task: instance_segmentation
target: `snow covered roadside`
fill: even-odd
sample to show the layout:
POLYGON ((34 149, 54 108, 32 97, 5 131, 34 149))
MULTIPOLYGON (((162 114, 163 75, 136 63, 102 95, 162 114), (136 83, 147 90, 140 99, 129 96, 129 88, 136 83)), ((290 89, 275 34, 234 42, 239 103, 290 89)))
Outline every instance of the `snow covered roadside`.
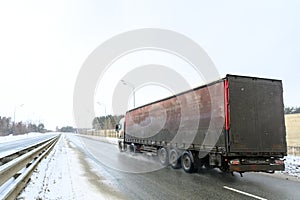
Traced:
POLYGON ((108 187, 104 184, 100 182, 101 178, 97 177, 88 170, 83 157, 80 156, 80 153, 73 149, 67 140, 64 134, 62 134, 60 139, 48 156, 38 165, 38 167, 32 175, 30 180, 27 186, 19 196, 18 199, 35 199, 39 200, 43 199, 120 199, 120 195, 113 195, 106 193, 108 187))
POLYGON ((286 161, 285 159, 285 171, 279 172, 279 173, 295 177, 298 179, 300 179, 300 157, 298 156, 293 156, 289 155, 285 157, 286 161))
POLYGON ((0 144, 3 143, 7 142, 14 141, 27 138, 34 137, 42 135, 50 134, 54 134, 50 132, 48 133, 43 133, 35 132, 31 132, 29 133, 28 133, 20 135, 13 135, 11 134, 7 136, 0 136, 0 144))

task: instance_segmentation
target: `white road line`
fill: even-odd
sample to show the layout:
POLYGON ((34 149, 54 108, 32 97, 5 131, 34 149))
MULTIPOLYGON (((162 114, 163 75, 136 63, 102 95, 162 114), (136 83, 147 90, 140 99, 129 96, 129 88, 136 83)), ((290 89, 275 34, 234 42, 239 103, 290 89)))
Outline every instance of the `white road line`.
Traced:
POLYGON ((225 186, 222 187, 225 189, 227 189, 241 194, 255 198, 261 200, 268 200, 265 198, 263 198, 249 193, 245 192, 232 188, 225 186))

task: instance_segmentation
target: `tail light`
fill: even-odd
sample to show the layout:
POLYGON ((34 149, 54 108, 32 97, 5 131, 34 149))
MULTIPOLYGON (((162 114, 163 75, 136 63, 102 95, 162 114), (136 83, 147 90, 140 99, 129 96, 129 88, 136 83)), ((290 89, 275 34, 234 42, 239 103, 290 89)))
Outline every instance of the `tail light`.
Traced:
POLYGON ((239 165, 240 163, 239 159, 232 159, 234 160, 230 160, 230 164, 233 165, 239 165))
POLYGON ((284 164, 284 161, 282 160, 275 160, 275 164, 280 165, 284 164))

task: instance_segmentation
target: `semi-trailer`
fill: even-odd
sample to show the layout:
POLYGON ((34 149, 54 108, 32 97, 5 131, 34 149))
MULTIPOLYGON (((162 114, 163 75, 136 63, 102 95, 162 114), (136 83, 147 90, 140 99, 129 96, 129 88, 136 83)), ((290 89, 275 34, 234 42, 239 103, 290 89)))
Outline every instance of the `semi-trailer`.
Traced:
POLYGON ((204 85, 127 111, 125 116, 116 127, 119 138, 119 147, 121 152, 129 150, 135 153, 149 152, 158 156, 158 160, 164 165, 171 165, 172 169, 182 167, 184 171, 190 173, 204 166, 209 169, 218 168, 225 172, 265 172, 272 173, 278 170, 284 170, 284 157, 287 153, 285 124, 284 119, 283 89, 281 80, 234 75, 227 75, 226 77, 204 85))

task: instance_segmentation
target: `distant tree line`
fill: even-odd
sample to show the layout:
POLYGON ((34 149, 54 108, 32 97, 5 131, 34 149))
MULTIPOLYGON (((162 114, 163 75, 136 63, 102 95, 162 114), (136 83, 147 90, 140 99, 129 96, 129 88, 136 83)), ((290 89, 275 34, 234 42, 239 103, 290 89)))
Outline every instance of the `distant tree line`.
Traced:
POLYGON ((76 132, 76 129, 71 126, 67 126, 60 128, 61 129, 57 128, 56 131, 61 132, 76 132))
POLYGON ((45 124, 39 123, 38 125, 31 122, 27 123, 21 122, 23 121, 14 123, 11 119, 10 117, 1 117, 0 115, 0 136, 5 136, 11 134, 18 135, 27 133, 32 132, 44 132, 46 131, 44 125, 45 124))
POLYGON ((124 115, 106 115, 108 116, 104 116, 96 117, 94 118, 92 123, 93 129, 99 130, 110 129, 115 129, 116 124, 118 124, 120 120, 120 119, 124 117, 124 115))
POLYGON ((300 107, 285 107, 284 112, 286 113, 284 114, 289 114, 300 113, 300 107))

